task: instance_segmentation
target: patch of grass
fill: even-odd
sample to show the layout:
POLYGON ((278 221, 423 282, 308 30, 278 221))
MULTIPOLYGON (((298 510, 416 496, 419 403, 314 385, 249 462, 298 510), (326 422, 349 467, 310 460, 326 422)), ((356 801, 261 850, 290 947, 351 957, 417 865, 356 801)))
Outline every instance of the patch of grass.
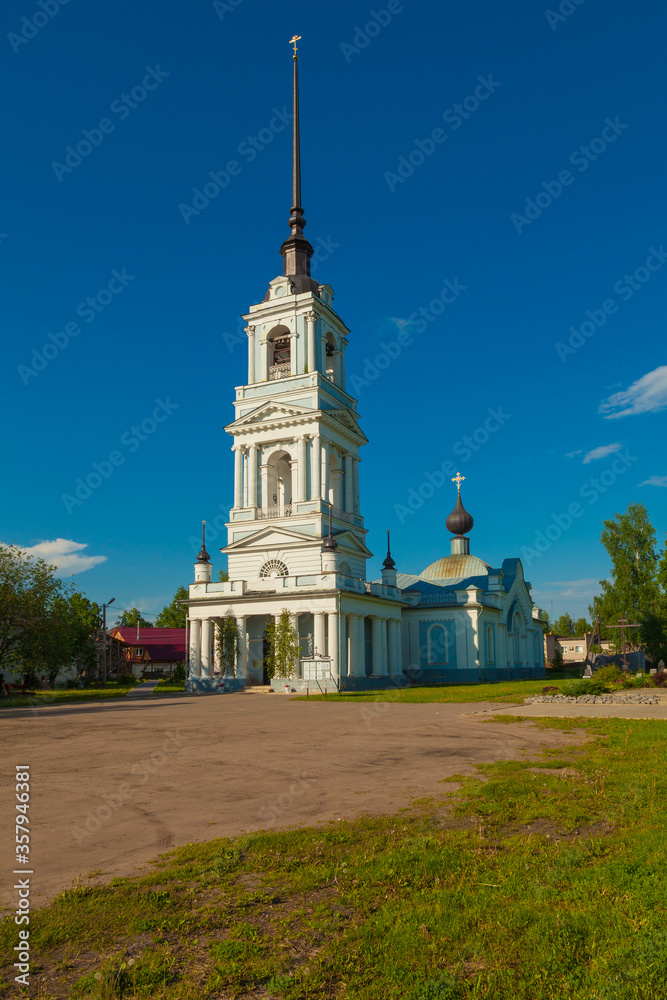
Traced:
MULTIPOLYGON (((367 1000, 653 1000, 667 990, 667 870, 663 862, 667 798, 667 730, 663 721, 610 719, 540 720, 534 724, 566 731, 584 730, 590 741, 535 753, 531 759, 480 764, 476 776, 457 775, 458 789, 444 783, 442 798, 419 802, 394 817, 365 818, 308 829, 267 832, 185 846, 158 858, 148 873, 98 886, 76 886, 33 915, 31 944, 38 989, 48 998, 193 1000, 206 997, 367 1000)), ((11 955, 17 929, 11 920, 0 926, 2 954, 11 955)), ((12 980, 10 965, 1 969, 6 984, 12 980)), ((0 986, 1 997, 15 994, 0 986)))
POLYGON ((71 689, 39 691, 30 696, 17 694, 0 700, 0 709, 30 706, 44 706, 57 703, 66 703, 124 697, 133 687, 115 687, 95 689, 71 689))
POLYGON ((154 690, 154 693, 163 693, 184 692, 185 681, 180 682, 165 678, 158 683, 154 690))
POLYGON ((347 692, 340 694, 330 694, 326 700, 323 694, 304 696, 295 696, 292 700, 327 701, 332 704, 340 701, 369 702, 424 703, 466 703, 486 701, 504 703, 523 703, 524 699, 542 693, 542 689, 547 685, 557 687, 559 692, 568 681, 542 678, 462 685, 436 685, 393 688, 372 692, 347 692))

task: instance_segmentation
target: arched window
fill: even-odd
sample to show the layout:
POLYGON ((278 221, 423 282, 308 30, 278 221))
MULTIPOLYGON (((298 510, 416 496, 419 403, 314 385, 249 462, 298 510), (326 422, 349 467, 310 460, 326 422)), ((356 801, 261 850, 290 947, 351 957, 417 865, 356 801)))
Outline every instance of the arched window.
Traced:
POLYGON ((447 629, 442 625, 435 624, 430 627, 427 634, 427 665, 431 666, 438 665, 445 665, 449 663, 449 643, 447 629))
POLYGON ((336 349, 336 343, 332 333, 328 333, 325 340, 325 352, 326 376, 333 382, 338 383, 339 379, 338 360, 339 356, 336 349))
POLYGON ((259 571, 259 578, 267 579, 288 577, 288 568, 282 561, 275 559, 270 559, 262 565, 259 571))
POLYGON ((488 664, 493 664, 495 659, 494 638, 494 630, 492 625, 487 625, 486 634, 486 659, 488 664))
POLYGON ((267 517, 280 517, 292 515, 292 476, 291 457, 286 451, 276 451, 268 458, 266 484, 267 495, 262 497, 262 516, 267 517))
POLYGON ((268 346, 268 380, 282 379, 291 375, 291 337, 289 329, 284 326, 279 326, 270 332, 267 338, 268 346))

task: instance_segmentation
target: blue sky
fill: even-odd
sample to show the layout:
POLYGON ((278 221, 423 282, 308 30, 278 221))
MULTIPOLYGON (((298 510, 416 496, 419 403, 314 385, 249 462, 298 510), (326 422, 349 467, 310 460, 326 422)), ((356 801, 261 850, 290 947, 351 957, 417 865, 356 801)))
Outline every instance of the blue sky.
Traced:
MULTIPOLYGON (((92 5, 79 0, 4 0, 0 36, 5 87, 0 250, 4 355, 2 380, 3 478, 0 537, 47 555, 93 599, 157 612, 179 585, 190 583, 200 521, 222 522, 232 500, 232 442, 221 429, 232 417, 233 386, 244 382, 246 354, 239 317, 279 272, 290 204, 290 130, 278 127, 291 98, 290 36, 300 34, 303 194, 309 237, 324 258, 315 274, 335 288, 337 309, 352 331, 346 365, 370 444, 364 450, 360 485, 370 547, 382 559, 385 528, 390 528, 398 569, 415 573, 450 549, 444 522, 456 499, 448 461, 465 476, 463 499, 475 518, 471 550, 492 564, 521 555, 536 598, 548 611, 584 614, 597 582, 609 569, 599 538, 602 521, 637 500, 646 504, 662 541, 667 524, 665 308, 667 304, 664 41, 667 13, 646 0, 563 2, 556 6, 484 0, 438 5, 421 0, 306 2, 159 0, 92 5), (226 187, 195 215, 186 208, 214 172, 226 187), (63 499, 97 469, 99 484, 78 504, 63 499)), ((211 544, 216 569, 224 566, 221 531, 211 544)))

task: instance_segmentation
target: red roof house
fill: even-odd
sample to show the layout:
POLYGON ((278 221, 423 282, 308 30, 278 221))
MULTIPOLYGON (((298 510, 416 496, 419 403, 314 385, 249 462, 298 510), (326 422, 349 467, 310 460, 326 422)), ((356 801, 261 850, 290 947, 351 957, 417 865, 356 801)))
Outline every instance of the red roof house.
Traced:
POLYGON ((175 666, 185 662, 185 642, 186 630, 177 628, 156 628, 131 626, 133 627, 114 627, 109 635, 120 640, 127 646, 128 656, 133 672, 161 672, 171 674, 175 666))

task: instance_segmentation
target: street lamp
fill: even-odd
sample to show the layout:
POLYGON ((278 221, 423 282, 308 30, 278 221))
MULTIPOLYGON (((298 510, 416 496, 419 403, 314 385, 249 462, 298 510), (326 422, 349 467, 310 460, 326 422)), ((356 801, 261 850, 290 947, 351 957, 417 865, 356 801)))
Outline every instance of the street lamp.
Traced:
POLYGON ((103 605, 103 686, 106 687, 107 681, 107 654, 106 631, 106 608, 116 600, 113 598, 103 605))

